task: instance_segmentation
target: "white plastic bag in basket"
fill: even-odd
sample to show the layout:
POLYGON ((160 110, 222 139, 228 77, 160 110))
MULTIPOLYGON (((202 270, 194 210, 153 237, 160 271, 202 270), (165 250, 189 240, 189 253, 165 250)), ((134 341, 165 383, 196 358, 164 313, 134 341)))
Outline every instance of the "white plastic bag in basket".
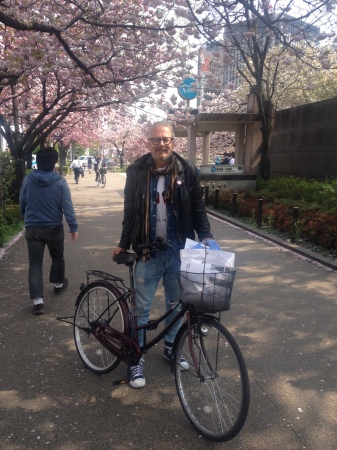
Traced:
POLYGON ((209 250, 206 245, 204 248, 192 249, 194 248, 187 248, 180 250, 181 265, 180 270, 184 272, 201 273, 216 273, 225 272, 226 267, 235 268, 235 253, 218 250, 209 250))
POLYGON ((191 304, 213 312, 227 310, 229 309, 231 295, 235 273, 235 254, 230 252, 222 251, 215 241, 211 242, 209 246, 194 242, 190 240, 182 251, 180 251, 181 262, 180 275, 181 298, 184 303, 191 304))

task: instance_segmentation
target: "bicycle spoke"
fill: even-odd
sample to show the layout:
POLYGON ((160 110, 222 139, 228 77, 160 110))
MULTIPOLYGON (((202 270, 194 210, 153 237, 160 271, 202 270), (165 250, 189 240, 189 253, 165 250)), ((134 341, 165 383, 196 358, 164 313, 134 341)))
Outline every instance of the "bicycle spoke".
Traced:
POLYGON ((247 417, 249 404, 249 389, 248 376, 240 350, 229 332, 215 319, 209 318, 203 321, 201 326, 194 324, 192 344, 190 348, 187 325, 180 334, 176 350, 176 358, 179 362, 182 355, 190 365, 189 370, 183 371, 176 364, 175 369, 177 391, 184 411, 190 422, 202 435, 211 440, 218 441, 226 441, 234 437, 241 429, 247 417))
POLYGON ((87 367, 94 372, 99 373, 105 373, 111 371, 121 362, 101 344, 91 332, 91 327, 98 319, 106 321, 112 327, 123 332, 124 326, 124 319, 116 294, 104 284, 97 282, 91 285, 82 292, 75 314, 74 327, 74 335, 76 347, 79 355, 82 360, 87 367))

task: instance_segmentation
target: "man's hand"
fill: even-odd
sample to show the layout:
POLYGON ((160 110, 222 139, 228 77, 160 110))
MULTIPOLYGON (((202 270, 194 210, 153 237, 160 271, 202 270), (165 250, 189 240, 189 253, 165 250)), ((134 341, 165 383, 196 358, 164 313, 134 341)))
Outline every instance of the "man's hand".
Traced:
POLYGON ((70 240, 72 241, 76 241, 78 237, 78 232, 73 232, 71 233, 70 234, 70 240))
POLYGON ((211 238, 204 238, 201 242, 201 244, 205 245, 209 245, 208 241, 212 241, 215 239, 211 238))
POLYGON ((120 247, 117 247, 113 249, 112 248, 111 259, 113 259, 113 256, 127 251, 127 250, 120 247))

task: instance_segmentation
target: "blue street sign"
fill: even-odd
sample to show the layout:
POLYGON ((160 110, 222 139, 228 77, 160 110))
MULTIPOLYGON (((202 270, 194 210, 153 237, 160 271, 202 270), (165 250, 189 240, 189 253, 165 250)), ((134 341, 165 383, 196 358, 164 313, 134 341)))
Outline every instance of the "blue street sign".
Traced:
POLYGON ((191 100, 197 97, 198 93, 192 85, 196 82, 196 80, 192 78, 186 78, 188 79, 184 79, 182 84, 178 87, 178 93, 180 97, 186 100, 191 100))

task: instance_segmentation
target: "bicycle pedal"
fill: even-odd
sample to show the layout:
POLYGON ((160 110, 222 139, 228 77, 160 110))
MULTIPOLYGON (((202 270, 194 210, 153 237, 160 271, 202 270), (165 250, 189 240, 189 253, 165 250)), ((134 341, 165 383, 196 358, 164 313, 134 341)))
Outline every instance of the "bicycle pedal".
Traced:
POLYGON ((128 382, 127 380, 123 379, 119 380, 112 381, 114 382, 111 384, 116 385, 120 385, 127 384, 128 382))
POLYGON ((157 324, 155 320, 149 320, 147 324, 147 330, 156 330, 158 326, 158 322, 157 324))

